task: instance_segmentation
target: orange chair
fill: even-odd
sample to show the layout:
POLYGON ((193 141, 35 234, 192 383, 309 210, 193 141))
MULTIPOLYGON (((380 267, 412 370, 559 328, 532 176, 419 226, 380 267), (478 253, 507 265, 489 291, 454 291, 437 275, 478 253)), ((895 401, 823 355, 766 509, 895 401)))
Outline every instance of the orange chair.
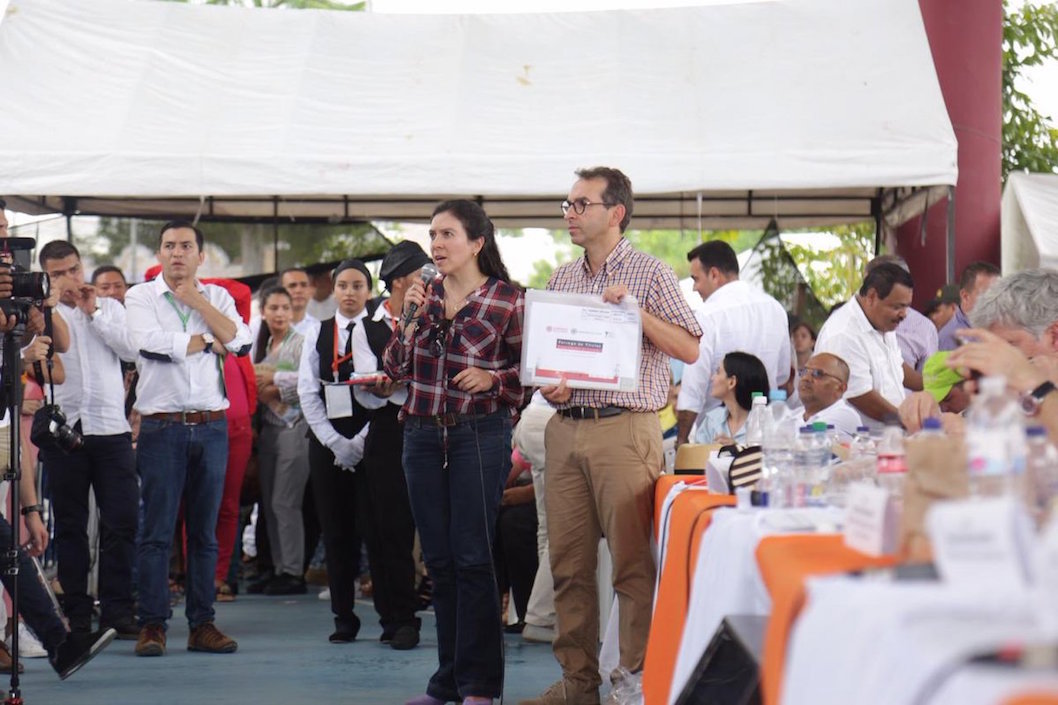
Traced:
POLYGON ((1041 692, 1026 692, 1003 700, 1002 705, 1058 705, 1058 692, 1041 692))
MULTIPOLYGON (((701 540, 710 522, 713 508, 734 505, 734 497, 694 490, 681 493, 675 500, 670 510, 667 546, 646 653, 642 683, 646 705, 666 705, 688 606, 691 582, 701 540)), ((656 487, 656 520, 660 520, 661 506, 669 490, 675 483, 688 477, 661 476, 656 487)))
POLYGON ((892 566, 898 562, 896 556, 872 557, 845 547, 842 535, 794 535, 765 537, 757 547, 756 555, 761 574, 772 600, 772 610, 766 630, 763 652, 762 689, 764 705, 775 705, 779 702, 785 657, 790 632, 805 602, 805 581, 808 577, 892 566))

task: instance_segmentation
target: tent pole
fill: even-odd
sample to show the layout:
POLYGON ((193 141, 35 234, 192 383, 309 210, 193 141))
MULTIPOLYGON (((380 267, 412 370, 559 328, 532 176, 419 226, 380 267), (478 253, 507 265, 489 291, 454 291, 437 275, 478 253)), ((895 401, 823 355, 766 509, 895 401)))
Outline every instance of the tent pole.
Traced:
POLYGON ((274 269, 276 272, 280 271, 278 245, 279 237, 278 214, 278 197, 273 199, 273 257, 274 269))
POLYGON ((955 249, 956 245, 955 240, 955 217, 956 211, 955 186, 952 185, 948 187, 948 199, 946 233, 946 283, 951 285, 955 280, 956 274, 955 249))

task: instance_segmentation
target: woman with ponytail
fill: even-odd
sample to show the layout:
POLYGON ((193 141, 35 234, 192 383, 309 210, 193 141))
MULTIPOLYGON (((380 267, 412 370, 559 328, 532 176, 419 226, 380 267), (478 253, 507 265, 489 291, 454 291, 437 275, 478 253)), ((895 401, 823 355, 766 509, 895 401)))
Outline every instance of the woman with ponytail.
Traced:
POLYGON ((512 416, 524 401, 519 375, 524 298, 521 290, 512 284, 496 245, 493 225, 481 207, 469 200, 445 201, 435 208, 430 228, 431 252, 441 276, 428 284, 418 281, 406 293, 402 316, 384 353, 384 369, 393 380, 409 382, 409 394, 401 413, 404 423, 403 467, 426 566, 433 581, 433 600, 437 626, 439 668, 427 684, 426 693, 409 701, 407 705, 440 705, 447 702, 483 705, 502 695, 503 672, 501 612, 492 559, 492 546, 502 491, 510 469, 512 416))

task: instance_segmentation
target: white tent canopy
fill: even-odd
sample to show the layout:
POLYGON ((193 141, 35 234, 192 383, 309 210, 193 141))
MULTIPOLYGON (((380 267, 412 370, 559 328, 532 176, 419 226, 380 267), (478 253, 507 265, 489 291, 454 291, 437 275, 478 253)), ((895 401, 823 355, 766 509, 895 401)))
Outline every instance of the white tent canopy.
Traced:
POLYGON ((885 217, 894 226, 934 192, 956 183, 956 143, 934 70, 917 0, 745 0, 694 8, 518 15, 395 15, 318 11, 283 11, 130 0, 0 0, 0 75, 4 75, 5 107, 0 113, 0 190, 11 208, 24 212, 321 221, 425 219, 436 201, 451 196, 479 198, 499 225, 560 227, 559 205, 578 167, 607 164, 629 173, 637 194, 635 227, 761 227, 775 216, 783 228, 885 217), (910 208, 898 205, 913 190, 910 208))
POLYGON ((1002 270, 1004 275, 1025 269, 1041 267, 1058 268, 1058 174, 1028 173, 1013 172, 1009 176, 1002 196, 1001 211, 1001 254, 1002 270))

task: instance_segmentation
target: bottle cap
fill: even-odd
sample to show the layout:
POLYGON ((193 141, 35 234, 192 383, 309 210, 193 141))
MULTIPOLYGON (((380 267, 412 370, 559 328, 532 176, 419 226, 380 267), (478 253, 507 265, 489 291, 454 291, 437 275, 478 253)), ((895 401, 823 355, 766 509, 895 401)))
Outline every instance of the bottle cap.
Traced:
POLYGON ((929 417, 924 420, 922 426, 923 430, 930 430, 932 431, 941 430, 942 426, 940 419, 933 417, 929 417))
POLYGON ((814 432, 825 432, 827 429, 827 423, 820 421, 818 421, 813 423, 811 427, 814 432))
POLYGON ((1040 437, 1044 437, 1047 435, 1047 431, 1044 427, 1040 426, 1031 426, 1026 428, 1026 435, 1033 438, 1040 437))
POLYGON ((769 392, 769 397, 770 401, 787 401, 787 394, 785 390, 781 389, 774 389, 769 392))

